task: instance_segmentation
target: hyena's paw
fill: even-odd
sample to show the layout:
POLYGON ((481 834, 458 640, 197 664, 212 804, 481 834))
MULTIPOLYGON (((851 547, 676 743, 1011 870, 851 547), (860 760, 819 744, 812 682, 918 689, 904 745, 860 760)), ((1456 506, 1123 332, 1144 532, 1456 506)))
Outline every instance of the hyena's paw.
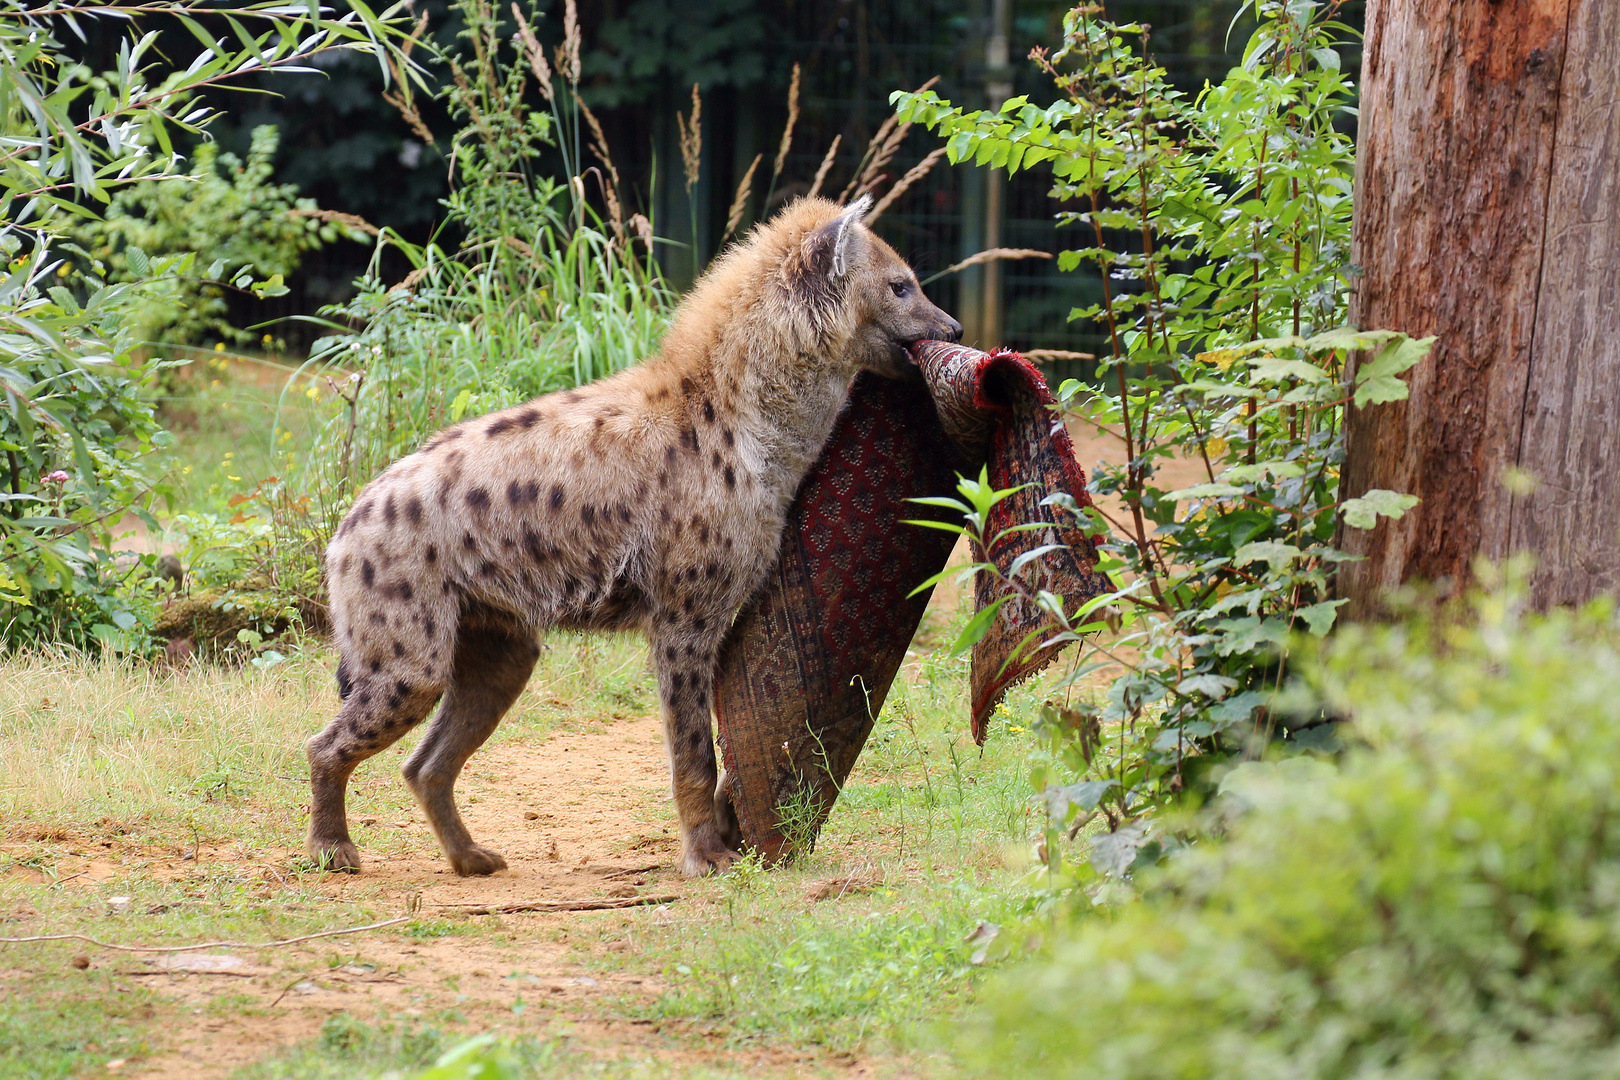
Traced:
POLYGON ((355 843, 347 839, 320 840, 312 837, 307 844, 308 855, 316 862, 319 870, 355 874, 360 872, 361 862, 355 843))
POLYGON ((488 875, 507 868, 507 862, 500 854, 483 846, 475 844, 449 856, 452 867, 457 875, 462 877, 488 875))
POLYGON ((689 840, 684 846, 678 865, 679 871, 686 877, 699 877, 712 873, 724 872, 741 857, 740 853, 717 842, 699 845, 689 840))

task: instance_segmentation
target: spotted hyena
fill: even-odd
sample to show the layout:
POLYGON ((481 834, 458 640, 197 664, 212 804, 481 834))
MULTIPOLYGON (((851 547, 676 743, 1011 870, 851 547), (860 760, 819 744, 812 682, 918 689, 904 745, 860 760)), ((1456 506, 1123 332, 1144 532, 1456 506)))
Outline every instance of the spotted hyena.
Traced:
POLYGON ((906 345, 922 338, 957 339, 961 326, 925 298, 911 269, 862 223, 867 200, 843 207, 811 198, 793 204, 718 261, 682 304, 657 358, 607 379, 447 428, 363 489, 326 552, 342 705, 335 719, 307 743, 313 792, 309 851, 330 867, 357 870, 360 862, 345 821, 345 784, 358 763, 392 744, 443 702, 403 772, 457 874, 486 874, 505 867, 501 855, 474 842, 456 809, 452 789, 465 762, 493 731, 529 679, 546 628, 639 629, 650 638, 683 843, 679 869, 691 876, 726 867, 736 856, 736 826, 719 799, 711 725, 712 684, 721 639, 773 564, 790 501, 827 438, 859 368, 897 377, 907 370, 906 345))

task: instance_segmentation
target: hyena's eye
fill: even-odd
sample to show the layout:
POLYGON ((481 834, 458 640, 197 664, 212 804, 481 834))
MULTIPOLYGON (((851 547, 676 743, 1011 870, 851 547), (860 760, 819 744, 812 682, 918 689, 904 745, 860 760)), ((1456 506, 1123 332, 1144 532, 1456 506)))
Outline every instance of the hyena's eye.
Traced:
POLYGON ((897 280, 890 283, 891 292, 898 298, 903 298, 910 290, 910 283, 904 280, 897 280))

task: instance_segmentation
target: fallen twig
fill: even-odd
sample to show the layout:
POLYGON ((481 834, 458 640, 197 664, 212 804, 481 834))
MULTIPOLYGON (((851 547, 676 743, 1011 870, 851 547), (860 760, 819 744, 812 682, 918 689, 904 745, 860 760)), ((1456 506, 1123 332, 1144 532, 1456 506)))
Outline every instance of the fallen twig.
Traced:
POLYGON ((638 867, 628 867, 604 872, 605 877, 613 878, 637 875, 664 869, 667 864, 661 862, 638 867))
POLYGON ((274 1000, 270 1003, 269 1008, 274 1008, 294 987, 307 980, 307 976, 301 974, 292 981, 288 983, 283 987, 274 1000))
POLYGON ((614 909, 673 902, 680 898, 675 895, 647 895, 633 897, 590 899, 519 901, 503 904, 434 904, 437 908, 458 910, 470 915, 507 914, 524 912, 579 911, 614 909))
POLYGON ((400 916, 388 920, 356 927, 321 932, 268 942, 240 942, 220 941, 181 946, 127 945, 103 942, 86 935, 76 933, 17 937, 0 937, 0 944, 9 944, 67 940, 77 940, 87 942, 100 948, 128 952, 174 953, 216 948, 267 948, 284 946, 311 940, 378 929, 408 921, 411 916, 400 916))

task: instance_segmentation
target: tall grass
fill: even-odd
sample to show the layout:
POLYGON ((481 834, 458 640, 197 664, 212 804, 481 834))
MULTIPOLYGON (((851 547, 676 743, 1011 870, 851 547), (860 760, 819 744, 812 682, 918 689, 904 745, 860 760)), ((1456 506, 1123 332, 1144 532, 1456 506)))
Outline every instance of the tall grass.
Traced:
POLYGON ((370 275, 356 299, 327 314, 362 326, 361 331, 320 338, 307 365, 328 379, 341 402, 318 437, 302 487, 318 490, 333 485, 345 496, 440 427, 541 394, 600 379, 654 353, 674 303, 651 261, 629 250, 584 206, 585 223, 579 223, 558 185, 544 179, 534 186, 535 211, 526 232, 485 239, 452 255, 434 243, 416 247, 387 232, 384 243, 407 256, 414 268, 403 284, 389 287, 370 275))
MULTIPOLYGON (((578 25, 569 2, 565 39, 553 70, 519 6, 512 6, 520 33, 510 38, 491 0, 457 0, 466 48, 440 56, 452 74, 444 92, 447 108, 464 123, 450 147, 455 169, 445 226, 462 234, 460 247, 449 251, 439 240, 414 246, 390 230, 381 230, 376 255, 354 302, 326 311, 340 333, 317 342, 311 364, 370 373, 371 391, 355 382, 355 409, 367 410, 362 450, 368 459, 391 456, 445 423, 538 394, 599 379, 635 363, 654 352, 674 303, 651 255, 652 226, 644 217, 623 220, 617 173, 600 126, 578 95, 578 25), (390 251, 403 255, 413 269, 392 286, 381 278, 382 255, 390 251), (538 164, 547 151, 561 159, 563 180, 539 173, 538 164), (582 128, 588 127, 599 166, 586 167, 581 150, 582 128), (607 206, 605 220, 591 204, 592 190, 607 206)), ((346 446, 352 444, 347 425, 339 425, 346 446)))

